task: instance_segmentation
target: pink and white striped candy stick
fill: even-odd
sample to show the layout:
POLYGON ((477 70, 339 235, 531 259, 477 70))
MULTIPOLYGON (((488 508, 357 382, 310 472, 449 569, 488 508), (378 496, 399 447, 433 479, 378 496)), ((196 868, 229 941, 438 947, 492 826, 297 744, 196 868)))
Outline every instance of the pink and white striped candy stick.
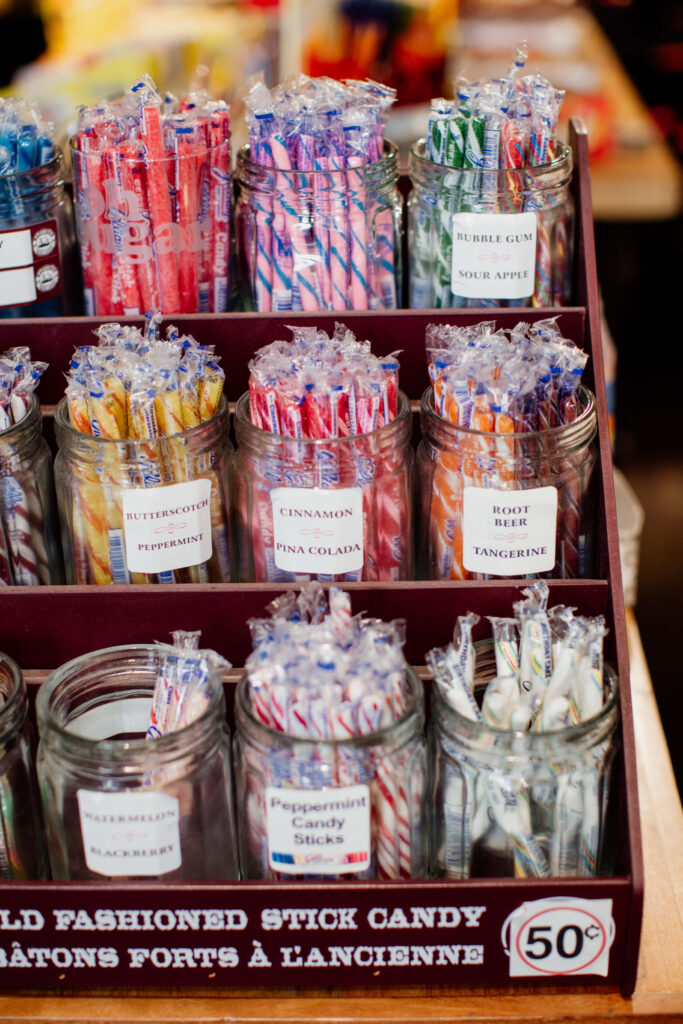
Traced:
POLYGON ((293 262, 292 271, 295 278, 301 307, 305 311, 313 311, 321 308, 320 294, 315 266, 315 255, 312 240, 307 237, 308 229, 301 224, 300 200, 297 194, 297 184, 299 177, 291 168, 291 160, 285 141, 279 133, 274 132, 269 139, 274 165, 278 172, 277 176, 279 199, 284 212, 285 230, 291 244, 292 258, 293 262))
POLYGON ((329 208, 330 212, 330 256, 332 291, 332 309, 349 309, 352 305, 350 298, 350 255, 348 217, 348 200, 345 173, 345 159, 341 145, 332 140, 328 155, 330 171, 329 208))

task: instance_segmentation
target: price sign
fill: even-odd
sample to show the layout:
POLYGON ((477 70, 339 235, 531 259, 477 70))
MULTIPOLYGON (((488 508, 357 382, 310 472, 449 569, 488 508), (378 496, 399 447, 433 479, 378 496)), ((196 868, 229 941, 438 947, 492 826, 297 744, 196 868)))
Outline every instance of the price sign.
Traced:
POLYGON ((503 925, 501 939, 510 961, 509 977, 539 976, 598 975, 604 977, 608 975, 610 950, 615 934, 611 899, 589 900, 559 897, 526 902, 510 914, 503 925))

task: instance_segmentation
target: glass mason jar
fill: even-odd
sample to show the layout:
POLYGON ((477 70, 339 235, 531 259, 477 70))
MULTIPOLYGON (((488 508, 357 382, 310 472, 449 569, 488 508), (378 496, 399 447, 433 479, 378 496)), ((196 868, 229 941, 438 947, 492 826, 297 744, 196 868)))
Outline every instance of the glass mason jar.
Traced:
POLYGON ((579 395, 580 412, 574 422, 536 432, 500 434, 456 426, 436 413, 431 389, 423 393, 421 414, 422 436, 417 455, 420 502, 421 572, 424 578, 446 580, 512 577, 580 578, 591 575, 595 521, 595 491, 593 476, 596 459, 597 418, 594 396, 582 385, 579 395))
POLYGON ((408 201, 409 302, 410 308, 431 308, 525 306, 543 307, 565 305, 571 302, 573 283, 574 204, 569 189, 572 172, 571 149, 559 143, 557 157, 547 165, 501 170, 446 167, 425 158, 425 139, 420 140, 411 147, 409 166, 412 189, 408 201))
POLYGON ((249 146, 243 146, 237 154, 236 173, 237 184, 236 223, 240 284, 244 306, 258 312, 337 310, 396 309, 401 303, 402 272, 401 259, 402 201, 398 188, 398 149, 392 142, 384 142, 384 154, 379 161, 343 170, 305 171, 275 169, 251 162, 249 146))
POLYGON ((55 413, 55 427, 59 450, 54 464, 67 578, 68 583, 128 583, 227 582, 230 578, 229 466, 232 450, 228 436, 228 406, 223 396, 217 414, 196 427, 168 436, 149 440, 113 439, 88 435, 70 426, 66 399, 60 400, 55 413))
POLYGON ((100 316, 140 315, 152 310, 167 314, 226 311, 230 307, 232 282, 230 139, 205 149, 191 143, 187 151, 162 159, 143 159, 132 145, 129 156, 123 147, 90 153, 77 149, 77 139, 71 142, 76 218, 83 277, 85 313, 100 316))
MULTIPOLYGON (((614 853, 611 833, 619 715, 617 678, 611 669, 605 666, 605 702, 599 713, 589 720, 567 728, 546 732, 505 731, 463 717, 447 702, 436 685, 432 687, 430 746, 434 785, 434 822, 431 869, 437 877, 588 877, 611 872, 614 853)), ((475 694, 495 675, 495 656, 491 642, 477 644, 475 694)))
POLYGON ((47 865, 40 808, 40 800, 35 773, 35 755, 33 730, 27 718, 28 698, 20 670, 14 661, 5 654, 0 654, 0 881, 40 880, 46 878, 47 865))
POLYGON ((40 738, 37 763, 53 877, 58 880, 131 879, 137 878, 186 881, 234 879, 238 875, 232 803, 229 741, 221 680, 213 674, 212 698, 201 715, 187 726, 155 739, 146 739, 161 647, 153 645, 131 645, 100 650, 72 660, 49 675, 38 691, 37 713, 40 738))
POLYGON ((0 268, 0 318, 60 316, 80 312, 79 281, 72 203, 65 189, 63 157, 58 150, 53 157, 44 165, 13 174, 0 175, 0 244, 4 253, 0 268))
POLYGON ((398 417, 371 433, 332 439, 296 439, 268 432, 250 422, 248 392, 239 399, 235 412, 236 453, 233 478, 239 577, 241 581, 271 582, 304 581, 314 578, 326 581, 354 581, 403 580, 412 578, 412 477, 413 457, 410 440, 412 426, 409 400, 399 391, 398 417))
POLYGON ((42 432, 42 418, 39 402, 33 394, 28 411, 21 421, 0 433, 0 585, 48 585, 62 582, 63 578, 53 479, 51 454, 42 432))
POLYGON ((426 877, 429 821, 423 691, 419 677, 407 666, 407 697, 405 713, 388 727, 348 740, 320 740, 295 737, 272 729, 256 719, 250 708, 246 675, 238 683, 235 701, 236 726, 235 745, 236 783, 242 871, 244 878, 289 880, 320 876, 347 879, 386 879, 426 877))

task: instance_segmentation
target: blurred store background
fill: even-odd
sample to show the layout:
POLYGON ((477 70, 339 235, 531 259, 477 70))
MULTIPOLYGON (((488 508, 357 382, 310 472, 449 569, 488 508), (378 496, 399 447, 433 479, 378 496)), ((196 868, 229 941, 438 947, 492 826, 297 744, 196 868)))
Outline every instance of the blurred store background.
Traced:
POLYGON ((247 78, 261 71, 270 86, 294 70, 337 77, 370 77, 397 87, 399 100, 387 132, 403 150, 422 132, 429 98, 452 93, 452 79, 462 70, 470 78, 501 72, 518 40, 529 42, 530 66, 567 91, 562 117, 581 115, 589 126, 598 261, 608 338, 607 364, 613 378, 614 440, 628 592, 633 598, 679 785, 683 792, 682 693, 679 656, 672 641, 683 596, 683 456, 678 389, 683 381, 683 351, 678 297, 683 256, 683 3, 672 0, 599 0, 581 5, 568 0, 538 4, 515 0, 368 0, 215 0, 0 0, 0 88, 32 99, 67 134, 76 105, 116 95, 146 70, 161 88, 184 91, 189 81, 231 101, 236 123, 247 78))

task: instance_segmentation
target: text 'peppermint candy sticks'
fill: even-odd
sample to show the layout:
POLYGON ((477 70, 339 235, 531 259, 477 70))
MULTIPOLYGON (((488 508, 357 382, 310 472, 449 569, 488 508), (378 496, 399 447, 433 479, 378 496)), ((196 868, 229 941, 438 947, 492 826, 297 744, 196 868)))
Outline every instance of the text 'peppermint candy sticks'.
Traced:
POLYGON ((243 292, 248 302, 259 312, 299 310, 392 309, 398 306, 401 282, 400 253, 401 201, 397 190, 398 168, 396 147, 384 140, 384 124, 396 92, 375 82, 338 82, 299 75, 270 91, 259 78, 251 82, 246 99, 249 143, 237 156, 239 195, 236 217, 243 292))
POLYGON ((180 101, 170 94, 160 95, 149 76, 144 76, 120 99, 81 109, 72 147, 77 218, 84 280, 86 312, 97 315, 135 315, 159 310, 165 314, 227 311, 229 302, 230 232, 230 108, 201 91, 180 101))
POLYGON ((330 588, 328 601, 320 584, 309 584, 297 595, 290 591, 270 604, 271 618, 249 622, 254 646, 236 694, 238 787, 243 863, 247 878, 337 877, 394 879, 423 876, 427 838, 425 792, 426 782, 422 687, 403 657, 404 622, 388 623, 351 615, 350 597, 341 590, 330 588))
POLYGON ((493 632, 493 648, 473 644, 472 631, 481 618, 473 613, 458 618, 452 643, 425 655, 435 680, 433 707, 435 730, 436 840, 432 866, 438 875, 456 878, 486 875, 513 875, 517 877, 591 877, 609 867, 608 814, 618 713, 617 682, 611 670, 603 666, 604 617, 580 617, 573 608, 557 606, 548 610, 548 584, 539 580, 522 591, 522 599, 513 605, 513 618, 489 617, 493 632))
POLYGON ((340 323, 331 337, 313 327, 293 328, 293 341, 277 341, 258 351, 250 364, 250 390, 237 403, 235 423, 238 444, 235 479, 242 580, 279 581, 318 579, 327 581, 396 580, 411 578, 412 560, 410 412, 408 400, 398 389, 398 362, 395 354, 382 358, 371 355, 369 341, 360 341, 340 323))

